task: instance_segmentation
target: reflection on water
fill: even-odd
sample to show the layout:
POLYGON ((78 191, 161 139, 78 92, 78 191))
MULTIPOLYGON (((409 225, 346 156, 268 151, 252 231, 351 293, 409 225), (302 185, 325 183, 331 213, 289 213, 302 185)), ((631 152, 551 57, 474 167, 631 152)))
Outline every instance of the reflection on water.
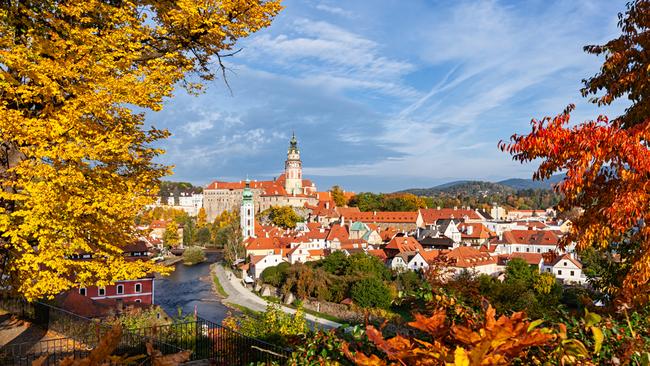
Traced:
POLYGON ((228 310, 219 300, 212 289, 211 279, 209 266, 217 260, 217 255, 209 252, 207 261, 203 263, 192 266, 186 266, 181 263, 176 264, 176 269, 171 275, 155 281, 155 303, 159 305, 170 315, 176 315, 179 307, 186 313, 193 313, 196 307, 199 316, 213 322, 220 323, 225 317, 228 310))

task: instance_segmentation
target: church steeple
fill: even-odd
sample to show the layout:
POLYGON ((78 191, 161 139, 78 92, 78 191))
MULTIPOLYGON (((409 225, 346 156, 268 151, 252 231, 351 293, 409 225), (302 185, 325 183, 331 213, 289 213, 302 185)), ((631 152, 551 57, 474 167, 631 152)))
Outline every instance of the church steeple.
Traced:
POLYGON ((254 206, 253 193, 250 188, 250 181, 247 177, 245 184, 245 187, 242 193, 242 203, 240 209, 240 226, 242 231, 242 235, 244 239, 251 237, 255 237, 255 219, 254 206))

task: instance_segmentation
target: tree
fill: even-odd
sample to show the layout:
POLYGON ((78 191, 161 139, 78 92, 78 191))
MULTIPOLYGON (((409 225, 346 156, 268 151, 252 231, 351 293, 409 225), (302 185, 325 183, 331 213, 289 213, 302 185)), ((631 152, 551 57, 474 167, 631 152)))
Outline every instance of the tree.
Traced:
POLYGON ((348 267, 348 261, 347 257, 345 253, 341 251, 335 251, 318 262, 318 266, 322 268, 327 272, 336 275, 343 275, 348 267))
POLYGON ((363 308, 386 308, 390 307, 392 300, 390 289, 379 279, 375 277, 368 277, 354 283, 352 286, 350 294, 353 301, 359 306, 363 308))
POLYGON ((212 236, 213 240, 217 245, 217 235, 220 230, 228 226, 239 225, 240 220, 238 212, 236 210, 230 211, 224 211, 216 217, 210 229, 212 236))
POLYGON ((296 227, 297 222, 302 222, 303 218, 294 211, 292 207, 286 206, 273 206, 268 209, 267 213, 270 220, 273 224, 280 227, 292 229, 296 227))
POLYGON ((183 260, 184 264, 189 265, 193 265, 205 261, 206 257, 204 251, 199 247, 194 246, 190 246, 184 250, 183 255, 183 260))
POLYGON ((135 242, 137 235, 133 229, 134 218, 146 204, 153 203, 159 179, 171 173, 169 168, 152 162, 163 151, 155 147, 156 141, 169 135, 167 131, 144 127, 144 110, 161 110, 165 98, 170 97, 176 85, 184 85, 192 94, 200 91, 201 85, 184 78, 191 73, 209 81, 217 70, 225 73, 223 58, 232 55, 237 40, 269 25, 281 8, 279 0, 227 1, 159 1, 155 0, 113 1, 106 0, 68 1, 43 0, 39 1, 2 2, 0 9, 0 171, 2 182, 0 197, 0 253, 3 265, 1 279, 29 299, 52 296, 75 286, 105 285, 118 280, 140 278, 153 271, 169 272, 164 267, 147 261, 127 261, 120 248, 135 242), (81 262, 71 258, 72 253, 93 251, 93 258, 81 262))
POLYGON ((204 207, 201 207, 197 215, 196 225, 198 228, 202 228, 207 225, 207 215, 204 207))
POLYGON ((207 245, 211 243, 211 235, 210 231, 207 227, 203 227, 198 230, 196 234, 194 243, 196 244, 203 245, 207 245))
POLYGON ((345 272, 350 275, 360 277, 364 277, 368 276, 375 277, 381 280, 388 280, 391 276, 390 272, 379 258, 365 253, 356 253, 347 257, 348 265, 345 272))
POLYGON ((180 243, 180 237, 178 233, 178 225, 172 220, 166 227, 162 237, 163 243, 166 248, 170 248, 178 246, 180 243))
POLYGON ((235 262, 236 260, 245 258, 246 250, 243 244, 243 240, 242 233, 238 225, 232 224, 221 229, 217 235, 217 245, 223 247, 224 251, 224 258, 227 263, 231 264, 235 262))
POLYGON ((650 226, 646 225, 650 218, 649 186, 650 176, 650 156, 648 149, 650 134, 650 89, 647 72, 650 68, 650 52, 646 47, 650 41, 650 0, 638 0, 630 2, 625 14, 619 14, 619 25, 623 34, 602 46, 586 46, 585 51, 596 55, 605 54, 605 61, 598 74, 584 81, 583 96, 593 95, 592 101, 600 105, 606 105, 623 96, 627 96, 632 105, 620 116, 612 120, 600 115, 595 121, 586 121, 572 127, 568 126, 573 106, 569 106, 564 112, 553 118, 548 117, 532 121, 532 132, 527 135, 513 135, 508 143, 500 142, 500 148, 512 154, 513 159, 524 162, 540 159, 541 163, 534 175, 534 179, 544 179, 559 171, 566 171, 566 179, 555 189, 564 196, 558 206, 561 211, 577 207, 584 209, 584 213, 574 220, 570 233, 563 238, 562 246, 575 241, 578 251, 594 246, 605 252, 621 254, 621 264, 628 266, 621 286, 612 290, 614 295, 623 303, 647 303, 650 289, 650 226))
POLYGON ((334 185, 330 190, 332 197, 333 200, 338 207, 342 207, 347 205, 347 199, 345 195, 343 190, 337 185, 334 185))
POLYGON ((535 279, 535 270, 523 259, 519 258, 515 258, 507 262, 506 268, 505 279, 506 282, 521 281, 528 286, 532 285, 535 279))

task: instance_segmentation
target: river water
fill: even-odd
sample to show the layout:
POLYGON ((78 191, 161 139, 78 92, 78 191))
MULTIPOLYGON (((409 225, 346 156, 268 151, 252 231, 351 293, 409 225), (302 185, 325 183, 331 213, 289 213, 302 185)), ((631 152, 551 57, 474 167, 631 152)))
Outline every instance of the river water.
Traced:
POLYGON ((214 263, 218 260, 218 253, 207 253, 207 261, 193 266, 187 266, 180 262, 176 264, 176 268, 174 272, 168 276, 155 280, 155 304, 160 305, 169 315, 174 316, 178 313, 178 308, 181 308, 184 314, 193 314, 196 308, 198 315, 202 318, 220 324, 227 314, 228 308, 223 305, 213 290, 212 283, 213 279, 210 273, 210 265, 214 263))

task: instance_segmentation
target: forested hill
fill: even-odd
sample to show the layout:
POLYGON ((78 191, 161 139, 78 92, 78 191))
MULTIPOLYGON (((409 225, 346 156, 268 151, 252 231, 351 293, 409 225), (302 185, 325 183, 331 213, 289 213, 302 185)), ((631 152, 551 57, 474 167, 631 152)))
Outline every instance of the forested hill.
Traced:
POLYGON ((173 196, 178 197, 181 193, 188 194, 197 193, 201 193, 203 189, 202 187, 193 186, 191 183, 186 182, 182 182, 162 181, 160 185, 160 190, 158 195, 161 197, 168 197, 173 194, 173 196))
POLYGON ((448 183, 430 188, 408 189, 394 194, 413 194, 427 199, 432 206, 451 207, 469 205, 473 207, 488 207, 494 203, 504 206, 519 209, 543 209, 556 205, 561 197, 552 190, 552 185, 562 180, 565 175, 556 175, 545 181, 540 182, 523 179, 510 179, 496 183, 483 181, 457 181, 448 183))
POLYGON ((482 181, 456 181, 430 188, 417 189, 410 189, 398 192, 399 193, 411 193, 420 196, 435 196, 443 193, 454 196, 460 195, 479 196, 497 194, 513 194, 516 190, 511 187, 502 184, 482 181))

